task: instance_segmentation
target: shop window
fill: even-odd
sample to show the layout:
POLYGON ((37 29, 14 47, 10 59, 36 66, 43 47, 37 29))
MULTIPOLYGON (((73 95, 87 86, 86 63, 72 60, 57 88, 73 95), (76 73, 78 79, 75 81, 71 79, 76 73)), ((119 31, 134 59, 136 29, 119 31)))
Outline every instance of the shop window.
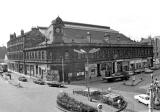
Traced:
POLYGON ((41 68, 39 66, 39 75, 43 74, 41 72, 41 68))
POLYGON ((38 65, 36 65, 36 74, 38 74, 38 65))

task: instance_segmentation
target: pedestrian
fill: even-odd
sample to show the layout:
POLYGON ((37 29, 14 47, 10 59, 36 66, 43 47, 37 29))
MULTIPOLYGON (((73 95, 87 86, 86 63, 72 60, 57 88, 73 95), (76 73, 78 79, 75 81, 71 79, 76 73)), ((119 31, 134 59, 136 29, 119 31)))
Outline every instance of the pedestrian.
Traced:
POLYGON ((132 87, 134 85, 135 81, 135 75, 133 75, 132 78, 132 87))
POLYGON ((18 79, 18 87, 21 87, 20 81, 18 79))
POLYGON ((159 81, 158 82, 157 77, 154 82, 155 85, 158 85, 159 81))
POLYGON ((11 81, 11 74, 8 74, 8 75, 11 81))

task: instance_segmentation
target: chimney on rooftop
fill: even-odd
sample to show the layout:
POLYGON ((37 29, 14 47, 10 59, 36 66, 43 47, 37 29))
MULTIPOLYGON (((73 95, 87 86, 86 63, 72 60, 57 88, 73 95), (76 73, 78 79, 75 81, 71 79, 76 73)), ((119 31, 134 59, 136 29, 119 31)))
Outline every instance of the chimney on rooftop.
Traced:
POLYGON ((36 27, 32 27, 31 30, 33 31, 38 29, 36 27))
POLYGON ((13 34, 10 34, 10 40, 14 39, 13 38, 13 34))
POLYGON ((16 33, 14 31, 13 37, 16 38, 16 33))
POLYGON ((24 34, 24 30, 22 28, 21 33, 22 37, 24 34))

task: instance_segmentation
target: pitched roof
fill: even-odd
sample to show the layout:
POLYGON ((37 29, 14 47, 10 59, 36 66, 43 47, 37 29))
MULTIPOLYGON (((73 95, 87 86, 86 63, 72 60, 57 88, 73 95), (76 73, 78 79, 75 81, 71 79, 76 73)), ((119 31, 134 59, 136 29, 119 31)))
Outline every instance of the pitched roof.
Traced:
POLYGON ((132 43, 133 45, 133 41, 129 38, 124 35, 117 32, 113 30, 109 29, 107 29, 103 31, 102 30, 98 31, 98 30, 87 29, 77 28, 79 27, 73 28, 65 27, 64 30, 64 36, 63 38, 65 43, 72 43, 70 42, 79 43, 90 43, 88 42, 95 43, 103 43, 118 44, 128 44, 132 43), (89 39, 87 37, 87 32, 90 32, 90 42, 89 39), (105 33, 107 33, 107 37, 105 37, 105 33))
POLYGON ((106 26, 97 25, 89 24, 82 23, 72 22, 64 21, 62 22, 66 25, 64 26, 73 26, 77 27, 75 26, 80 27, 88 27, 93 28, 106 29, 110 29, 110 27, 106 26))
POLYGON ((45 26, 43 29, 43 27, 39 29, 41 33, 45 35, 48 40, 49 38, 48 44, 51 44, 55 39, 53 30, 56 25, 63 27, 63 35, 62 40, 63 38, 64 43, 102 43, 119 44, 131 44, 136 43, 129 38, 115 30, 111 29, 107 26, 94 25, 90 24, 78 23, 74 22, 62 21, 63 20, 59 17, 58 17, 54 20, 53 20, 51 25, 50 25, 47 30, 45 26), (91 33, 90 34, 90 38, 88 37, 87 32, 91 33))

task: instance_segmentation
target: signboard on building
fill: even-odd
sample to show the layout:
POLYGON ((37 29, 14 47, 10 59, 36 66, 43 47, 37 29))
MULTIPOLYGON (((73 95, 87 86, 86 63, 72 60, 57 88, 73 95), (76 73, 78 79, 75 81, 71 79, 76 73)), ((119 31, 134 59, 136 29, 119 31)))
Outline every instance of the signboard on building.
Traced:
POLYGON ((59 74, 58 70, 52 70, 49 72, 48 73, 46 77, 46 80, 49 81, 59 81, 59 74))

